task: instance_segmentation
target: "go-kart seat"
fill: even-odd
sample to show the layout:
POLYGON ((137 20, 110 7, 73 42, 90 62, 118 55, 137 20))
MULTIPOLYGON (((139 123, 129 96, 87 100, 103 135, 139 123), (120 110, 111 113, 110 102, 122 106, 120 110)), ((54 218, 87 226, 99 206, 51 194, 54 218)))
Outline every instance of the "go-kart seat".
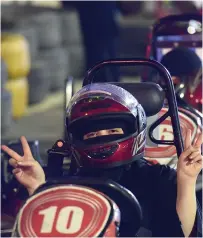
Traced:
POLYGON ((110 83, 121 87, 131 93, 138 101, 143 107, 145 111, 147 117, 149 117, 157 114, 161 109, 163 107, 165 96, 164 90, 157 84, 149 82, 147 83, 126 83, 120 82, 122 83, 110 83))
POLYGON ((105 194, 109 197, 116 203, 120 210, 121 214, 120 237, 134 237, 138 231, 140 227, 142 219, 142 211, 139 203, 135 196, 127 189, 115 182, 111 180, 86 178, 78 177, 75 176, 73 177, 52 180, 48 180, 45 184, 41 186, 36 190, 34 194, 39 193, 43 191, 48 188, 61 185, 69 184, 80 185, 92 188, 101 192, 105 194))

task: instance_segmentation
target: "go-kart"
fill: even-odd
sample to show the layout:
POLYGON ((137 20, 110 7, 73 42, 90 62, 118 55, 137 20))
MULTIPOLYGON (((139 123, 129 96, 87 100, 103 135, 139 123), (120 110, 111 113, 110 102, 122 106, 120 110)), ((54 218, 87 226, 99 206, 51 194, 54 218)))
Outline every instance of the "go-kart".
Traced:
MULTIPOLYGON (((159 62, 166 53, 178 46, 186 47, 194 50, 199 57, 202 58, 202 16, 197 14, 184 14, 180 15, 173 15, 162 18, 157 21, 152 28, 149 35, 149 42, 147 48, 146 56, 159 62)), ((197 82, 197 86, 193 93, 189 95, 188 89, 186 89, 186 93, 181 92, 185 86, 184 84, 180 84, 181 90, 175 94, 176 96, 178 107, 180 123, 183 137, 184 138, 186 128, 190 128, 192 132, 192 140, 194 141, 197 135, 202 129, 202 121, 203 117, 202 110, 202 85, 201 72, 199 72, 193 80, 197 82)), ((174 147, 170 145, 166 146, 158 146, 157 148, 149 146, 146 150, 146 156, 151 160, 155 160, 163 164, 167 164, 176 169, 177 157, 174 147)), ((158 136, 159 138, 172 139, 173 137, 171 124, 169 118, 166 118, 159 127, 158 136)), ((161 117, 168 109, 165 105, 156 117, 150 119, 148 124, 150 124, 159 117, 161 117)), ((144 75, 143 80, 146 81, 150 81, 153 79, 148 75, 144 75)))
MULTIPOLYGON (((162 58, 166 53, 179 46, 188 48, 192 50, 202 59, 202 16, 199 14, 183 14, 181 15, 173 15, 165 17, 159 20, 154 26, 151 35, 151 43, 147 50, 147 56, 152 58, 160 62, 162 58), (151 55, 149 54, 151 50, 151 55)), ((185 99, 186 103, 196 109, 202 112, 202 91, 201 93, 202 85, 202 67, 193 80, 194 88, 192 94, 189 89, 186 89, 186 92, 180 96, 181 99, 185 99)), ((180 100, 179 104, 184 107, 184 103, 180 100)), ((183 86, 181 92, 186 85, 181 85, 183 86)))
POLYGON ((19 213, 12 233, 12 237, 93 237, 117 237, 118 235, 123 236, 135 236, 140 225, 142 217, 142 212, 138 201, 132 193, 115 182, 108 180, 94 180, 86 178, 69 177, 68 179, 51 180, 37 189, 34 195, 29 198, 21 209, 19 213), (122 218, 122 224, 120 222, 122 218))
MULTIPOLYGON (((69 142, 64 139, 58 140, 48 152, 48 163, 45 169, 47 179, 47 183, 38 189, 32 197, 29 197, 18 213, 14 226, 9 228, 13 236, 26 236, 51 237, 55 236, 60 237, 74 237, 85 236, 89 237, 93 234, 96 237, 110 234, 104 228, 105 224, 111 225, 114 220, 116 212, 116 204, 119 209, 121 214, 120 229, 118 224, 109 229, 115 231, 108 236, 115 237, 120 233, 120 236, 135 236, 140 226, 141 214, 141 209, 137 200, 128 190, 111 181, 97 181, 81 177, 77 177, 77 164, 71 154, 69 142), (106 219, 104 221, 101 215, 99 224, 95 224, 91 217, 92 213, 87 212, 89 208, 87 203, 80 202, 85 192, 88 197, 90 193, 95 195, 95 203, 102 200, 114 204, 114 209, 111 209, 111 219, 110 213, 105 212, 106 219), (64 160, 70 160, 70 168, 67 177, 63 168, 64 160), (90 232, 87 228, 90 223, 95 233, 86 233, 90 232), (64 222, 68 222, 69 226, 64 228, 64 222), (48 226, 44 224, 45 219, 48 219, 48 226), (84 218, 85 226, 80 224, 84 218), (69 196, 71 189, 73 190, 70 197, 69 196), (64 209, 66 212, 66 218, 64 213, 64 209), (80 223, 75 221, 79 219, 80 223), (83 206, 86 208, 82 211, 83 206), (68 192, 68 196, 64 197, 67 194, 68 192)), ((127 90, 136 97, 145 110, 147 117, 153 116, 160 112, 163 106, 165 98, 168 100, 168 109, 167 113, 163 115, 159 121, 152 124, 148 137, 156 143, 175 146, 177 154, 180 155, 183 150, 183 143, 174 88, 172 80, 169 73, 162 65, 155 61, 143 59, 125 59, 123 60, 112 60, 101 62, 88 71, 86 76, 83 82, 83 86, 93 83, 94 76, 102 68, 108 66, 135 66, 153 67, 163 79, 166 85, 165 89, 154 83, 145 82, 139 83, 114 83, 127 90), (173 140, 154 140, 153 131, 168 115, 171 119, 174 136, 173 140)), ((72 96, 72 78, 68 78, 66 84, 66 103, 68 103, 72 96)), ((102 210, 107 211, 98 203, 99 215, 102 210)), ((10 177, 10 180, 7 184, 8 187, 14 178, 10 177)), ((3 225, 9 219, 2 220, 3 225)), ((0 229, 4 228, 8 229, 8 225, 0 229)))

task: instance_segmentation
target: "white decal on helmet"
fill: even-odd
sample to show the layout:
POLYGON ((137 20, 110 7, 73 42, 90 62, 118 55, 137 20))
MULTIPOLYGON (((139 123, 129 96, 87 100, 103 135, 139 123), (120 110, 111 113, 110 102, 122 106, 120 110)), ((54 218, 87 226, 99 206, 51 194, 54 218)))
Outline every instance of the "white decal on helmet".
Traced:
POLYGON ((132 155, 134 156, 144 145, 146 141, 146 129, 144 130, 139 134, 137 138, 134 139, 133 150, 133 151, 132 155))

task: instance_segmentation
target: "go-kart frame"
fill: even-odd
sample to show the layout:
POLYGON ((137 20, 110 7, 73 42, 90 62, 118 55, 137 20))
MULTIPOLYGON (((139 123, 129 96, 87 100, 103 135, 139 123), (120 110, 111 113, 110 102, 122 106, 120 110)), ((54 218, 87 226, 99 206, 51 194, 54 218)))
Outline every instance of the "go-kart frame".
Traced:
MULTIPOLYGON (((137 58, 133 59, 118 59, 103 61, 99 63, 90 69, 88 71, 83 81, 83 87, 89 84, 94 83, 94 77, 98 71, 102 69, 107 66, 115 67, 116 66, 148 66, 153 68, 158 71, 161 76, 165 82, 165 88, 162 90, 161 86, 151 82, 152 87, 156 85, 161 88, 162 92, 164 91, 165 98, 167 99, 169 104, 167 113, 166 113, 160 118, 151 125, 149 131, 149 137, 153 143, 157 144, 170 145, 175 145, 176 149, 179 156, 183 150, 183 143, 181 131, 180 127, 180 123, 178 115, 177 104, 173 83, 173 82, 169 73, 163 65, 154 60, 148 59, 137 58), (166 141, 154 139, 153 132, 157 126, 161 124, 167 117, 171 117, 171 122, 174 134, 174 140, 166 141)), ((68 77, 65 82, 64 102, 64 123, 65 125, 66 110, 67 106, 71 99, 73 95, 73 88, 74 80, 72 77, 68 77)), ((131 83, 133 88, 134 92, 130 92, 136 97, 138 93, 136 89, 136 85, 142 85, 146 93, 148 92, 146 86, 150 84, 146 82, 140 83, 131 83)), ((124 88, 124 89, 128 88, 129 83, 120 83, 110 82, 124 88)), ((143 103, 142 98, 138 98, 142 106, 146 109, 143 103)), ((64 125, 64 139, 66 139, 66 128, 64 125)))

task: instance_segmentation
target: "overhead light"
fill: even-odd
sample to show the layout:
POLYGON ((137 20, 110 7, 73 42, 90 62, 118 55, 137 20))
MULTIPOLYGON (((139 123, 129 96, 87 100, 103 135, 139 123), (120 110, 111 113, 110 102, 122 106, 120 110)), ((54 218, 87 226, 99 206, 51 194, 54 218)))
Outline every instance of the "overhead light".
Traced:
POLYGON ((184 84, 182 82, 180 85, 180 88, 184 88, 184 84))
POLYGON ((187 30, 189 34, 193 34, 196 33, 196 30, 193 26, 189 26, 187 29, 187 30))
POLYGON ((190 26, 194 28, 196 32, 201 32, 202 30, 202 26, 201 22, 199 22, 195 20, 190 20, 189 23, 189 28, 190 26))
POLYGON ((183 98, 184 97, 184 93, 181 93, 180 96, 180 98, 183 98))

